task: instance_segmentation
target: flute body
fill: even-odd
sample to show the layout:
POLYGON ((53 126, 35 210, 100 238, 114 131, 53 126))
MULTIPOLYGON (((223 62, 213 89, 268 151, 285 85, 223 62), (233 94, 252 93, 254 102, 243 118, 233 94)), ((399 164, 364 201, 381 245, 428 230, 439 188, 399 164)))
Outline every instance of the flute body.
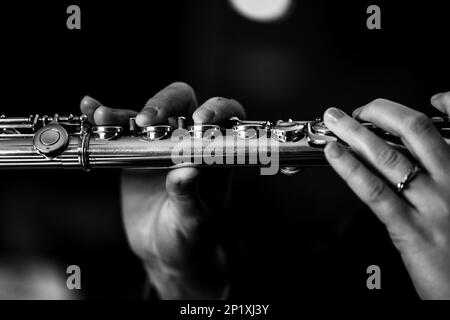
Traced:
MULTIPOLYGON (((223 125, 199 124, 187 126, 185 117, 179 117, 177 127, 166 125, 158 125, 141 128, 137 127, 132 117, 127 127, 109 126, 89 126, 86 116, 43 116, 35 115, 28 117, 0 117, 0 169, 18 169, 60 168, 89 170, 99 168, 165 169, 189 166, 235 167, 233 166, 279 167, 283 173, 294 174, 302 167, 327 165, 322 148, 330 141, 336 141, 346 147, 324 124, 320 119, 312 121, 280 121, 273 123, 266 121, 244 121, 233 118, 223 125)), ((401 152, 407 152, 400 139, 368 123, 363 124, 401 152)), ((450 122, 448 117, 431 118, 449 145, 450 122)))

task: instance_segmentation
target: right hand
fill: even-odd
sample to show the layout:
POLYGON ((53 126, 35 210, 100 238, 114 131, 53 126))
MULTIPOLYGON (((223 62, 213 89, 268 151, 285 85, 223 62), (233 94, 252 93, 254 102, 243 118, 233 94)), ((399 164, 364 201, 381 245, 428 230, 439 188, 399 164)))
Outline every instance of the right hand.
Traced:
MULTIPOLYGON (((378 99, 352 112, 354 118, 335 108, 328 109, 324 116, 325 125, 357 152, 359 159, 348 150, 335 143, 328 144, 324 151, 328 160, 337 173, 346 181, 349 186, 372 210, 385 225, 394 244, 399 251, 406 267, 420 297, 426 299, 450 299, 450 147, 428 117, 415 110, 388 100, 378 99), (359 122, 369 122, 401 139, 413 157, 409 158, 401 152, 393 148, 382 139, 359 122), (416 165, 421 169, 410 181, 405 189, 395 191, 395 186, 413 172, 416 165)), ((437 95, 432 100, 432 104, 438 109, 450 116, 450 92, 437 95)))
MULTIPOLYGON (((142 260, 151 282, 162 299, 174 299, 221 298, 227 285, 225 257, 213 236, 214 232, 207 225, 211 217, 226 208, 229 200, 230 182, 229 171, 216 169, 202 176, 197 168, 181 168, 167 171, 124 170, 122 180, 122 207, 126 232, 131 248, 142 260)), ((84 97, 81 102, 81 110, 94 125, 127 125, 129 117, 136 117, 136 124, 141 127, 164 123, 174 123, 177 116, 192 116, 195 123, 218 123, 234 116, 245 118, 245 111, 237 101, 223 98, 211 98, 197 109, 195 93, 190 86, 184 83, 173 83, 152 97, 139 113, 132 110, 107 108, 91 97, 84 97)))

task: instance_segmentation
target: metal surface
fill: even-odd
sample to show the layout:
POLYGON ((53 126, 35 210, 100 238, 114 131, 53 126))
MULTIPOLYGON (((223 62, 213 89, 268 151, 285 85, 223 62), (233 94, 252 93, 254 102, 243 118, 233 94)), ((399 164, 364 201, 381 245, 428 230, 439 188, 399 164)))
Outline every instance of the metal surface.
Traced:
POLYGON ((48 157, 52 157, 55 155, 57 155, 64 150, 69 140, 69 136, 67 130, 61 125, 57 123, 51 123, 40 128, 34 135, 33 140, 33 144, 36 150, 41 154, 48 157))
MULTIPOLYGON (((173 168, 187 166, 250 166, 263 167, 268 165, 263 155, 277 155, 277 160, 282 172, 290 175, 299 172, 302 167, 327 165, 322 148, 330 141, 337 141, 347 148, 349 147, 332 134, 320 120, 310 121, 283 121, 273 125, 267 121, 242 121, 236 118, 230 119, 227 127, 208 124, 195 124, 184 130, 186 119, 179 119, 179 129, 174 131, 172 127, 165 125, 138 128, 132 120, 130 128, 103 126, 90 128, 85 116, 78 117, 72 116, 63 117, 56 115, 52 117, 35 115, 28 117, 0 117, 0 168, 6 169, 19 168, 76 168, 86 170, 101 168, 144 168, 148 169, 173 168), (256 128, 259 136, 253 135, 256 128)), ((448 117, 432 118, 436 126, 443 135, 448 134, 450 123, 448 117)), ((389 144, 405 153, 406 148, 400 142, 386 139, 389 144)), ((363 124, 381 137, 387 137, 386 133, 369 124, 363 124)))
POLYGON ((208 138, 216 137, 221 135, 221 127, 217 125, 207 124, 195 124, 193 125, 188 127, 192 137, 197 139, 208 138))
POLYGON ((142 132, 146 138, 147 140, 152 141, 164 139, 169 137, 173 129, 171 126, 167 125, 155 125, 153 126, 148 126, 144 128, 143 128, 142 132))
POLYGON ((304 132, 305 126, 304 124, 296 122, 289 120, 288 122, 280 121, 277 122, 276 126, 271 128, 271 136, 280 142, 294 142, 301 139, 305 136, 304 132))
POLYGON ((96 139, 107 140, 112 140, 117 138, 120 137, 123 132, 123 128, 119 126, 97 126, 92 128, 91 132, 91 136, 96 139))
POLYGON ((237 124, 232 127, 234 134, 238 137, 242 139, 251 139, 260 137, 262 135, 267 135, 267 131, 268 129, 265 125, 256 123, 247 123, 243 124, 237 124))

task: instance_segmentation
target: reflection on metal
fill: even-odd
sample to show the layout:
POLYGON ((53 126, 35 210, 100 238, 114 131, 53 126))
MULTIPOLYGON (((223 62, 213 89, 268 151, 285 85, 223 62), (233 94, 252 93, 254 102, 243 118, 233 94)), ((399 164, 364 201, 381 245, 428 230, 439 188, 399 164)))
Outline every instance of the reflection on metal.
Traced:
MULTIPOLYGON (((186 125, 184 118, 178 118, 178 130, 168 125, 155 125, 142 128, 135 125, 132 119, 128 127, 103 126, 90 127, 86 116, 46 116, 32 115, 27 117, 12 117, 0 116, 0 169, 47 168, 80 168, 84 170, 103 168, 167 169, 189 166, 210 166, 214 167, 255 166, 263 169, 276 168, 271 174, 276 173, 280 167, 282 172, 289 175, 297 174, 304 167, 328 165, 323 150, 327 143, 334 141, 353 152, 351 148, 332 133, 320 119, 310 121, 280 120, 274 124, 269 121, 245 121, 234 117, 220 124, 195 124, 183 129, 186 125)), ((361 124, 398 150, 409 153, 401 140, 368 122, 361 124)), ((449 145, 450 118, 446 117, 434 117, 432 121, 449 145)))

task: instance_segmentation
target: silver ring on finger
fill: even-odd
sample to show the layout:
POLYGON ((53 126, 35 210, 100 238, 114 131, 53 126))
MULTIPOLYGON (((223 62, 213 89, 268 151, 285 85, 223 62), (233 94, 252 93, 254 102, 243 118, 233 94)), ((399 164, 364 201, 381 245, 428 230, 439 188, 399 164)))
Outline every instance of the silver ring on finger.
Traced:
POLYGON ((422 170, 419 165, 415 164, 405 176, 396 186, 396 192, 398 193, 402 193, 408 186, 417 176, 422 170))

